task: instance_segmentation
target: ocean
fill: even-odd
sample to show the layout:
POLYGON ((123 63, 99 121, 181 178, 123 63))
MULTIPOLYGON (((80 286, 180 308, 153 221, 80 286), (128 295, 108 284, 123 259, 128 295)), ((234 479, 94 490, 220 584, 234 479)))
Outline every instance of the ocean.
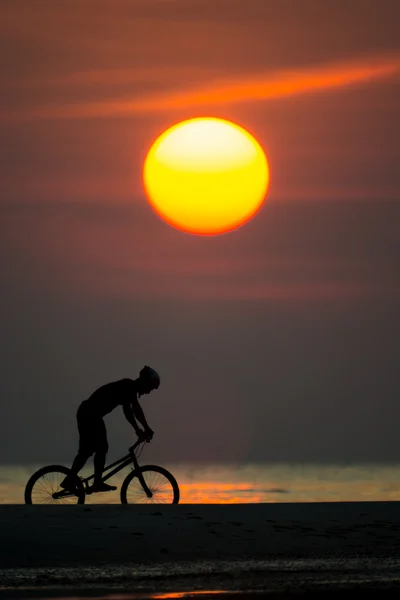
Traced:
MULTIPOLYGON (((225 464, 163 464, 177 479, 181 493, 180 503, 266 503, 289 502, 374 501, 400 501, 400 464, 363 464, 339 465, 270 463, 266 464, 229 465, 225 464)), ((42 465, 0 466, 0 504, 14 504, 23 503, 24 487, 31 474, 42 465)), ((98 494, 86 497, 86 503, 120 503, 119 488, 117 492, 98 494)), ((128 472, 128 468, 109 481, 119 487, 128 472)), ((83 471, 85 475, 90 473, 83 471)))

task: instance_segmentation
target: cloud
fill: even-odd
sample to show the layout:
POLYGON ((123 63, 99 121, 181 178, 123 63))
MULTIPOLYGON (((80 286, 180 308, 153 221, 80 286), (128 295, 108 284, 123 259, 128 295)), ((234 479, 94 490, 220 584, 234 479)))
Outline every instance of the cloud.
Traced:
MULTIPOLYGON (((263 72, 249 76, 239 75, 233 79, 217 79, 213 82, 171 92, 153 93, 137 97, 131 100, 123 99, 114 99, 50 106, 24 111, 8 112, 2 115, 2 119, 68 119, 122 117, 144 114, 149 114, 166 111, 240 103, 266 101, 296 96, 303 94, 326 91, 375 81, 397 75, 400 71, 400 57, 367 59, 345 63, 328 64, 315 68, 306 68, 289 71, 263 72)), ((88 73, 88 78, 94 77, 88 73)), ((83 76, 77 76, 77 81, 83 76)), ((98 72, 95 77, 99 78, 98 72)))
POLYGON ((140 66, 129 68, 98 68, 54 74, 28 74, 21 79, 7 80, 0 81, 0 88, 58 88, 62 90, 73 87, 82 89, 87 86, 97 85, 102 86, 116 86, 144 84, 151 84, 176 85, 183 80, 206 80, 210 78, 210 74, 221 76, 222 69, 211 69, 206 66, 171 65, 167 67, 163 65, 154 65, 150 66, 140 66))

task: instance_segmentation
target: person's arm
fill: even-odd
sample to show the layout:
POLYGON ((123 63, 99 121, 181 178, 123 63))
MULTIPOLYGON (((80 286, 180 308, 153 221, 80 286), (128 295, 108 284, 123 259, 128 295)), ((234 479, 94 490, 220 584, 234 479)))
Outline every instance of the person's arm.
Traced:
POLYGON ((131 424, 135 431, 139 437, 142 432, 142 431, 138 425, 135 418, 134 413, 130 404, 126 403, 127 404, 123 404, 123 411, 126 418, 129 423, 131 424))
POLYGON ((131 404, 133 418, 140 422, 140 423, 144 428, 145 433, 150 435, 152 436, 154 432, 153 431, 149 426, 146 419, 143 411, 137 399, 135 399, 131 404))

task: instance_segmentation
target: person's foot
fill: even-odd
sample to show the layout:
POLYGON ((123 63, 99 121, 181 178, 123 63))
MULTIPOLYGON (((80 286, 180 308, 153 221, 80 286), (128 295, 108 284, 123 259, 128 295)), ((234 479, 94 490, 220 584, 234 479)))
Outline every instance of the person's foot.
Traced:
POLYGON ((94 483, 91 489, 92 492, 103 492, 114 491, 118 488, 115 486, 110 485, 104 482, 100 482, 98 483, 94 483))
POLYGON ((60 484, 60 487, 64 489, 65 490, 70 490, 74 491, 75 489, 75 482, 74 478, 69 475, 67 475, 60 484))

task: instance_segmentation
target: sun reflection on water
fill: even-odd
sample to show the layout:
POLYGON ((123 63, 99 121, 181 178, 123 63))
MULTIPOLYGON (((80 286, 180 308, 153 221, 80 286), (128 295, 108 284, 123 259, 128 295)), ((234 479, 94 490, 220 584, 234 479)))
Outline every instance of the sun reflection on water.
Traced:
MULTIPOLYGON (((179 483, 181 494, 181 503, 210 503, 221 504, 276 502, 351 501, 400 501, 400 465, 300 465, 280 464, 218 465, 179 464, 181 465, 165 465, 175 476, 179 483)), ((16 467, 6 466, 0 469, 0 503, 6 504, 23 503, 23 494, 25 485, 29 477, 39 467, 35 466, 16 467)), ((97 494, 86 498, 86 503, 120 503, 119 490, 115 493, 97 494)), ((119 488, 127 472, 113 478, 112 482, 119 488)))
MULTIPOLYGON (((158 600, 177 599, 185 598, 199 595, 214 596, 214 595, 227 594, 226 590, 195 590, 191 591, 171 592, 155 594, 150 597, 154 600, 158 600)), ((233 592, 229 592, 230 595, 233 592)))

